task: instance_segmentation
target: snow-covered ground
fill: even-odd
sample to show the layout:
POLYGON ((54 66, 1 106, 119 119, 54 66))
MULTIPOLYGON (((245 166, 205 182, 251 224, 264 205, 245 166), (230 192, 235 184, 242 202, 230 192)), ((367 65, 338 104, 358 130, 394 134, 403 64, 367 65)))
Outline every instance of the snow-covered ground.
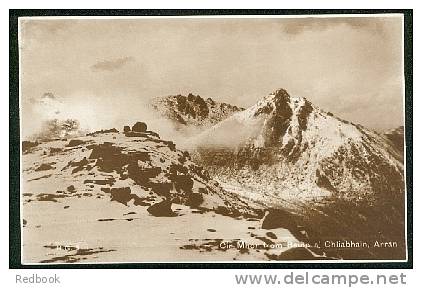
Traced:
MULTIPOLYGON (((209 179, 184 153, 173 148, 171 143, 161 140, 155 136, 126 137, 123 133, 111 132, 81 137, 71 140, 57 140, 39 143, 35 147, 25 150, 22 160, 22 217, 23 263, 119 262, 228 261, 238 260, 255 261, 275 259, 283 252, 295 246, 303 245, 287 229, 281 228, 267 230, 261 228, 261 219, 242 213, 252 211, 241 198, 221 188, 216 181, 209 179), (162 192, 150 184, 170 182, 173 186, 168 197, 174 200, 172 205, 173 217, 156 217, 147 211, 148 207, 163 200, 162 192), (158 174, 138 179, 130 167, 134 156, 144 158, 135 162, 141 174, 159 167, 158 174), (203 194, 203 202, 196 208, 187 205, 190 192, 203 194), (192 188, 181 186, 176 175, 186 175, 193 181, 192 188), (119 190, 113 195, 112 188, 130 188, 130 194, 123 195, 124 190, 119 190), (234 208, 241 214, 229 215, 234 208), (225 213, 219 212, 218 207, 225 207, 225 213), (174 167, 178 167, 177 174, 173 174, 174 167)), ((254 209, 260 207, 249 202, 254 209)))
POLYGON ((301 245, 288 230, 282 228, 270 230, 278 239, 271 239, 265 234, 270 231, 260 228, 260 221, 251 221, 223 216, 213 212, 201 213, 186 206, 174 204, 173 208, 178 215, 174 217, 155 217, 146 212, 146 207, 136 206, 127 207, 117 202, 111 202, 107 199, 85 198, 68 199, 58 202, 32 202, 25 205, 23 212, 24 219, 28 219, 23 231, 23 262, 28 263, 99 262, 127 262, 230 261, 234 260, 253 261, 268 260, 268 255, 279 255, 293 245, 301 245), (264 242, 256 237, 273 241, 275 247, 266 249, 264 242), (242 242, 248 245, 257 245, 256 249, 242 249, 242 242), (229 248, 227 243, 232 243, 233 247, 229 248), (85 253, 77 253, 86 248, 85 253), (74 251, 72 247, 80 248, 74 251))

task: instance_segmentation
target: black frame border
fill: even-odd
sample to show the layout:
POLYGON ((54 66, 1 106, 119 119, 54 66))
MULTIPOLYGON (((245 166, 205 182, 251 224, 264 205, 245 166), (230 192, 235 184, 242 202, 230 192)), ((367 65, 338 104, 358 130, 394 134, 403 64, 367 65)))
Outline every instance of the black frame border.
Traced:
POLYGON ((9 14, 9 269, 16 269, 146 269, 278 269, 282 268, 293 269, 301 268, 314 269, 381 269, 413 269, 413 264, 413 9, 288 9, 284 10, 276 9, 185 9, 181 10, 173 9, 153 9, 149 10, 127 9, 33 9, 10 9, 9 14), (261 263, 222 263, 218 262, 194 263, 127 263, 105 264, 76 264, 24 265, 21 262, 20 192, 20 130, 19 107, 19 72, 18 21, 19 17, 48 16, 196 16, 219 15, 293 15, 356 14, 391 14, 394 13, 404 15, 404 68, 405 90, 405 123, 407 214, 407 246, 408 258, 407 262, 372 262, 350 263, 315 263, 311 262, 303 263, 279 263, 275 262, 261 263))

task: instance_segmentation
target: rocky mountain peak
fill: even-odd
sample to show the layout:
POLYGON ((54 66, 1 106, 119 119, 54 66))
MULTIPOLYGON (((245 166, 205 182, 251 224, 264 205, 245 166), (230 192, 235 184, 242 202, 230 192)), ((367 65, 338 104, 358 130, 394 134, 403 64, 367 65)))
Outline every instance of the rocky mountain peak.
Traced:
MULTIPOLYGON (((252 188, 259 190, 262 184, 266 192, 270 191, 274 183, 270 185, 261 178, 263 173, 268 175, 268 179, 274 179, 273 175, 295 175, 287 181, 269 180, 279 184, 273 192, 284 197, 290 197, 290 192, 299 188, 301 197, 311 197, 341 192, 350 195, 361 195, 362 190, 373 191, 380 191, 379 178, 392 182, 384 175, 391 174, 390 179, 398 179, 396 183, 391 183, 397 191, 402 191, 402 175, 403 167, 400 156, 383 137, 375 132, 337 117, 315 106, 304 97, 292 97, 283 89, 278 89, 244 111, 237 113, 201 134, 196 140, 199 159, 220 177, 230 174, 230 179, 236 178, 240 182, 260 183, 252 188), (248 176, 240 175, 239 169, 249 172, 248 176), (369 174, 371 179, 367 179, 369 174)), ((292 198, 297 198, 296 192, 292 198)))
POLYGON ((267 96, 264 97, 265 100, 274 102, 274 103, 276 107, 281 107, 279 106, 284 105, 290 102, 290 99, 291 97, 285 89, 281 88, 278 89, 271 93, 267 96))
MULTIPOLYGON (((296 217, 307 230, 309 237, 318 241, 328 239, 333 231, 345 239, 356 237, 355 231, 348 231, 349 227, 356 227, 354 220, 362 216, 361 227, 356 228, 358 234, 373 242, 372 231, 377 231, 377 237, 395 239, 401 242, 404 215, 401 207, 405 193, 403 158, 393 146, 394 141, 376 132, 338 117, 321 109, 302 97, 292 97, 283 89, 279 89, 263 98, 245 111, 239 112, 205 131, 196 140, 196 150, 192 153, 194 161, 204 166, 210 174, 221 183, 223 188, 246 199, 256 201, 270 208, 276 208, 288 211, 296 217), (382 228, 390 225, 399 228, 395 231, 382 228)), ((358 257, 347 253, 347 257, 358 257)), ((378 250, 369 253, 380 253, 378 250)), ((398 255, 404 251, 397 251, 398 255)))
POLYGON ((275 91, 265 96, 254 105, 242 112, 238 113, 233 116, 239 122, 243 123, 243 126, 255 127, 257 122, 259 122, 257 129, 253 129, 253 133, 247 138, 252 141, 254 146, 269 147, 280 146, 287 143, 290 138, 296 138, 299 145, 302 139, 302 132, 308 128, 308 119, 311 113, 315 110, 319 110, 315 107, 306 99, 302 97, 291 97, 285 89, 278 89, 275 91))
POLYGON ((265 96, 255 105, 251 107, 254 111, 253 116, 257 116, 261 114, 266 114, 275 113, 279 114, 282 113, 287 114, 291 114, 291 109, 290 107, 291 103, 290 96, 285 89, 279 89, 274 92, 270 94, 265 96))
POLYGON ((173 121, 178 124, 189 126, 189 125, 198 126, 211 126, 225 119, 235 113, 244 110, 244 108, 239 107, 226 103, 216 101, 211 98, 204 99, 199 95, 195 95, 191 92, 186 96, 179 94, 162 97, 158 97, 152 100, 152 107, 160 116, 173 121))

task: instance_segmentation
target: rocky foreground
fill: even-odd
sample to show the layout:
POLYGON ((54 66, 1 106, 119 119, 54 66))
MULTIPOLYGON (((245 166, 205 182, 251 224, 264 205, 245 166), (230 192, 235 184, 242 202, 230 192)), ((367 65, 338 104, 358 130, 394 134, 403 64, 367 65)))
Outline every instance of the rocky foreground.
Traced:
POLYGON ((328 259, 319 251, 307 248, 303 241, 305 233, 295 226, 271 225, 271 218, 265 221, 262 207, 257 204, 246 202, 236 195, 228 192, 209 177, 207 171, 192 162, 188 153, 177 150, 174 143, 160 139, 157 133, 146 130, 146 125, 138 123, 131 128, 126 126, 123 133, 113 129, 100 131, 72 139, 60 139, 37 142, 24 141, 22 161, 23 173, 22 198, 23 208, 23 263, 123 262, 192 261, 315 259, 328 259))

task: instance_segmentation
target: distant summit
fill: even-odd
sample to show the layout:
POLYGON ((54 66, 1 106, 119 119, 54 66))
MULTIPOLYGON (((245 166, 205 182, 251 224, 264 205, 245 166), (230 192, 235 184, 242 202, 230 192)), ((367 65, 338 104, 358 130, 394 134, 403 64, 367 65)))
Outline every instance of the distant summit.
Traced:
POLYGON ((194 95, 190 93, 186 96, 180 95, 173 95, 162 97, 154 98, 151 104, 154 109, 162 116, 168 119, 173 120, 179 124, 183 125, 206 126, 211 126, 225 119, 234 113, 245 110, 244 109, 230 104, 218 102, 210 98, 204 99, 198 95, 194 95))

